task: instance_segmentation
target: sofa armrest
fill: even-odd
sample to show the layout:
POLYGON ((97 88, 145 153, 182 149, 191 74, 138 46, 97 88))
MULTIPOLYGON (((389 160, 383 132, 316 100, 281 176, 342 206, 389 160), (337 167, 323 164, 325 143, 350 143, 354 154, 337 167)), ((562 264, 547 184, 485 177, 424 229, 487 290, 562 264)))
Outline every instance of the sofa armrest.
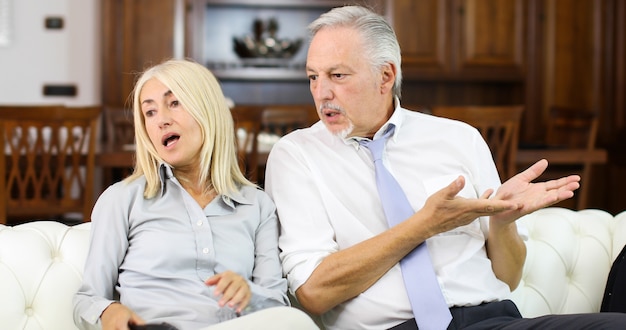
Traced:
POLYGON ((69 226, 55 221, 36 221, 11 227, 0 225, 0 293, 0 329, 76 329, 73 320, 73 305, 72 300, 81 283, 83 270, 89 244, 89 232, 91 223, 69 226))

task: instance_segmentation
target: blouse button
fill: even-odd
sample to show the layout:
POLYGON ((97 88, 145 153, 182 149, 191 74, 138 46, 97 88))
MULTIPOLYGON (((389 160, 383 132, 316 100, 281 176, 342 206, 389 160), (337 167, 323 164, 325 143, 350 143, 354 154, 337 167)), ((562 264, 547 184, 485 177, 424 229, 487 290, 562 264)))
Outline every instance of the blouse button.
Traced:
POLYGON ((209 249, 207 248, 203 248, 202 252, 205 254, 208 254, 209 253, 209 249))
POLYGON ((197 222, 197 226, 202 226, 203 225, 203 221, 202 220, 198 220, 197 222))

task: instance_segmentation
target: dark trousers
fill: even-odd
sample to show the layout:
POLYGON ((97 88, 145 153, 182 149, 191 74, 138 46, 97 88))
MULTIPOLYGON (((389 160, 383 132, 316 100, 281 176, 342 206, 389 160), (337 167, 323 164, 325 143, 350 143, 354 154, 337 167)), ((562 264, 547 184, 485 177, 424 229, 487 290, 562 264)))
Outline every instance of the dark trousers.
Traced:
MULTIPOLYGON (((598 330, 626 329, 626 313, 599 313, 577 314, 548 315, 535 318, 523 318, 512 301, 506 300, 499 302, 493 302, 471 307, 455 307, 450 309, 453 319, 447 330, 515 330, 526 329, 553 330, 572 329, 581 330, 585 329, 598 330)), ((391 328, 390 330, 414 330, 418 328, 414 318, 391 328)))

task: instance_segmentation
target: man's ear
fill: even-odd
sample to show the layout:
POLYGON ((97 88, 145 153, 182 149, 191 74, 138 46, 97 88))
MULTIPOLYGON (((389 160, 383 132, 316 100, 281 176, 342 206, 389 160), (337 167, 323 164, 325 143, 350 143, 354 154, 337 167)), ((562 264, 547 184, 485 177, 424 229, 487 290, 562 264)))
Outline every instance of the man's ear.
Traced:
POLYGON ((396 67, 395 65, 391 63, 386 63, 381 69, 381 93, 386 93, 392 91, 394 83, 395 83, 396 71, 396 67))

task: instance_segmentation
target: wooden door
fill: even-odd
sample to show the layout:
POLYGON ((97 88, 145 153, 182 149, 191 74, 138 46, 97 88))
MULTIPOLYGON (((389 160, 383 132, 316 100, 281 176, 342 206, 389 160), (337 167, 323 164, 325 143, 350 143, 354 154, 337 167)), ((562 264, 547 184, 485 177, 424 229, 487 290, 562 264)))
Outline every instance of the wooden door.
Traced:
POLYGON ((406 76, 416 76, 424 78, 449 75, 451 70, 449 48, 450 48, 449 27, 450 26, 448 8, 449 10, 448 0, 423 0, 419 1, 409 0, 396 0, 392 2, 391 14, 391 20, 402 51, 403 70, 406 76))
POLYGON ((552 0, 545 3, 546 24, 544 33, 546 37, 545 56, 545 85, 543 114, 547 117, 547 112, 549 108, 556 105, 592 109, 601 109, 604 34, 602 15, 604 8, 604 1, 567 0, 552 0))
POLYGON ((108 0, 102 2, 103 50, 103 72, 102 76, 103 104, 114 106, 124 106, 132 90, 137 73, 141 72, 148 67, 174 55, 174 25, 176 0, 108 0))
POLYGON ((452 9, 453 23, 452 46, 454 66, 461 76, 481 78, 496 78, 505 80, 510 79, 516 80, 524 77, 524 57, 526 6, 526 0, 454 0, 454 5, 452 9))

